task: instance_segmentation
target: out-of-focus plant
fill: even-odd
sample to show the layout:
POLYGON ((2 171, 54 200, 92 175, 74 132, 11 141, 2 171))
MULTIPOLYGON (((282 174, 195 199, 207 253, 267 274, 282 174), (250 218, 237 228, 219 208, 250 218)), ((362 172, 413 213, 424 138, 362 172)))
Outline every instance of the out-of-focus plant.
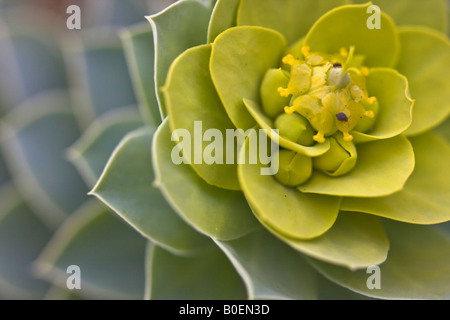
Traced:
POLYGON ((68 1, 6 1, 0 2, 0 105, 1 109, 0 204, 0 299, 56 299, 71 298, 94 299, 140 299, 144 294, 144 257, 146 241, 100 202, 86 194, 100 174, 115 146, 126 133, 140 127, 143 123, 136 107, 136 100, 118 33, 121 28, 141 21, 144 15, 161 10, 170 1, 109 0, 78 2, 82 10, 82 30, 68 30, 66 25, 68 1), (67 290, 66 281, 71 274, 66 272, 70 265, 79 265, 81 272, 81 290, 67 290))

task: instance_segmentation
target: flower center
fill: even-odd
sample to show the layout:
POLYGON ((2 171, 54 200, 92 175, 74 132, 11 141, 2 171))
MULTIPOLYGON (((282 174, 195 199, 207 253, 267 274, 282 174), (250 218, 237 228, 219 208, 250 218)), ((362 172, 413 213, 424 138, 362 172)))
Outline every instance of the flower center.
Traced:
POLYGON ((365 109, 373 105, 378 100, 374 97, 369 97, 366 87, 366 78, 369 74, 369 69, 365 67, 355 67, 354 46, 349 50, 342 48, 339 54, 333 55, 311 52, 309 46, 304 46, 301 50, 305 60, 296 59, 293 55, 289 54, 282 59, 283 63, 290 66, 289 82, 287 88, 279 87, 278 91, 281 97, 291 97, 290 105, 283 108, 286 114, 291 115, 295 112, 306 118, 317 133, 312 137, 316 142, 325 143, 325 137, 330 136, 338 131, 342 132, 344 141, 352 142, 353 137, 349 132, 354 129, 363 117, 374 118, 374 111, 365 109))

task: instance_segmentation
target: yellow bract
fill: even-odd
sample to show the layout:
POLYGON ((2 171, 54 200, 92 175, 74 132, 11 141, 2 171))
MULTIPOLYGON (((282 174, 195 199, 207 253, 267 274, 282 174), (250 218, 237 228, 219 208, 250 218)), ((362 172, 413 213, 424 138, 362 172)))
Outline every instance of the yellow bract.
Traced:
POLYGON ((297 59, 290 53, 282 59, 283 63, 290 66, 290 76, 287 88, 279 87, 277 92, 283 97, 292 96, 290 105, 284 108, 285 114, 292 115, 295 111, 306 118, 317 133, 313 138, 316 142, 324 143, 327 136, 331 136, 338 131, 342 132, 345 141, 352 141, 353 137, 349 132, 355 128, 362 117, 375 118, 374 112, 365 110, 364 104, 372 105, 377 101, 376 97, 369 97, 364 81, 369 74, 369 69, 363 66, 358 69, 350 66, 354 55, 355 48, 351 46, 349 50, 342 48, 339 54, 332 55, 312 52, 309 46, 305 46, 300 49, 304 59, 297 59))

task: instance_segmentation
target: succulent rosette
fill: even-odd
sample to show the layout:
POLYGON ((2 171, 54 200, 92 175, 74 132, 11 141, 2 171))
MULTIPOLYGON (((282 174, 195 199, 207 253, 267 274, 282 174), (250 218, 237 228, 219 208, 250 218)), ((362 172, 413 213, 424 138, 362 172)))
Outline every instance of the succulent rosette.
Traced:
POLYGON ((449 96, 450 50, 447 34, 447 9, 445 1, 378 1, 362 4, 350 4, 346 1, 217 0, 211 4, 193 0, 183 0, 149 19, 151 26, 136 28, 127 33, 124 39, 143 113, 150 125, 130 134, 117 148, 93 192, 152 241, 148 250, 149 271, 148 298, 278 298, 307 299, 328 297, 329 287, 318 291, 316 278, 325 278, 354 292, 377 298, 450 298, 450 243, 447 223, 450 219, 450 151, 446 119, 450 110, 449 96), (259 159, 252 163, 252 139, 247 132, 263 129, 267 136, 259 137, 259 159), (379 266, 382 279, 381 287, 375 289, 368 284, 369 271, 372 266, 379 266), (269 142, 274 146, 270 163, 260 155, 269 142), (233 143, 224 142, 234 132, 233 143), (433 129, 443 123, 439 132, 433 129), (153 172, 148 169, 152 160, 153 172), (151 155, 147 153, 151 142, 151 155))

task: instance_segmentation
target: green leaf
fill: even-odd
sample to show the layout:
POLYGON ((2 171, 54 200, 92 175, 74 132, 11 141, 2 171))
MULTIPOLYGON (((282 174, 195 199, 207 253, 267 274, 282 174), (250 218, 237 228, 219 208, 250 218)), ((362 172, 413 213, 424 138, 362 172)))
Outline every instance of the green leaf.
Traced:
MULTIPOLYGON (((3 95, 2 98, 0 100, 0 117, 3 117, 4 114, 7 110, 6 106, 6 102, 4 101, 3 100, 3 95)), ((1 87, 0 85, 0 89, 1 91, 1 87)))
POLYGON ((196 0, 184 0, 176 3, 162 12, 152 16, 147 17, 152 27, 155 45, 155 80, 157 96, 163 118, 167 115, 164 99, 160 90, 166 81, 167 73, 171 64, 176 57, 187 49, 205 43, 207 39, 207 30, 212 8, 196 0))
POLYGON ((397 70, 408 78, 412 97, 416 100, 413 111, 413 121, 411 126, 405 133, 409 135, 415 135, 426 131, 436 126, 445 120, 450 114, 450 83, 446 77, 450 72, 450 43, 448 39, 445 35, 433 30, 422 27, 404 27, 400 29, 400 40, 402 49, 397 70))
POLYGON ((435 133, 436 132, 446 139, 449 144, 450 142, 450 118, 446 118, 448 119, 438 127, 435 129, 435 133))
POLYGON ((221 248, 231 261, 243 280, 246 286, 249 299, 261 300, 268 299, 280 299, 311 300, 317 297, 316 281, 315 273, 298 252, 290 248, 262 228, 242 238, 226 242, 216 241, 217 245, 221 248))
POLYGON ((317 237, 321 235, 331 228, 337 217, 341 200, 339 197, 333 197, 321 195, 310 195, 302 193, 294 188, 287 187, 278 182, 272 175, 263 175, 261 171, 263 165, 259 164, 252 164, 244 158, 250 152, 248 139, 246 144, 242 146, 241 157, 241 163, 238 167, 239 178, 244 194, 246 198, 260 222, 269 228, 280 234, 280 236, 295 239, 308 239, 317 237))
POLYGON ((208 42, 214 42, 215 38, 221 33, 226 30, 235 26, 236 26, 236 17, 238 8, 241 0, 218 0, 216 4, 212 13, 208 30, 208 42))
POLYGON ((275 118, 284 112, 284 108, 289 105, 291 98, 289 97, 282 97, 276 93, 279 87, 287 88, 289 81, 289 77, 286 71, 281 68, 270 68, 265 74, 261 83, 260 89, 261 109, 267 117, 274 119, 275 118))
POLYGON ((149 128, 144 128, 132 132, 123 139, 112 155, 99 181, 91 192, 110 207, 120 216, 142 234, 156 243, 178 254, 189 254, 205 247, 205 238, 196 232, 183 221, 171 208, 164 199, 159 190, 152 185, 154 178, 150 148, 153 134, 153 130, 149 128))
MULTIPOLYGON (((70 290, 66 288, 62 288, 54 286, 50 288, 50 289, 46 294, 43 300, 47 300, 54 301, 52 300, 62 301, 62 300, 66 301, 79 300, 84 300, 77 294, 76 290, 70 290)), ((70 276, 70 274, 67 275, 70 276)))
POLYGON ((450 172, 448 164, 450 163, 450 145, 432 133, 428 133, 411 139, 416 158, 416 164, 415 169, 402 190, 390 196, 374 199, 344 198, 341 209, 351 211, 365 212, 404 222, 419 224, 433 224, 448 221, 450 220, 450 185, 448 182, 450 179, 450 172))
POLYGON ((149 243, 147 251, 147 266, 150 279, 148 279, 147 298, 155 300, 232 300, 230 299, 242 300, 246 299, 245 288, 239 276, 224 254, 215 246, 203 254, 198 256, 189 258, 176 256, 153 244, 149 243))
POLYGON ((67 268, 72 265, 79 266, 81 275, 81 289, 77 292, 83 297, 89 299, 141 299, 144 294, 144 267, 145 239, 116 217, 97 201, 93 199, 72 215, 58 231, 36 261, 35 267, 38 274, 48 281, 58 286, 66 288, 66 282, 68 277, 67 268))
POLYGON ((341 300, 339 301, 346 300, 369 300, 372 299, 364 295, 361 295, 344 287, 337 284, 327 279, 318 272, 316 272, 317 274, 316 276, 318 284, 318 289, 319 293, 318 300, 341 300))
POLYGON ((80 206, 86 199, 87 188, 75 169, 64 157, 65 150, 79 137, 79 130, 74 118, 68 109, 70 104, 66 93, 57 91, 43 94, 12 110, 4 119, 2 130, 2 147, 11 173, 16 184, 26 200, 49 226, 56 227, 72 212, 80 206))
POLYGON ((196 174, 190 166, 185 164, 175 165, 171 159, 171 152, 175 146, 172 142, 167 118, 155 133, 153 144, 153 162, 156 178, 156 184, 161 190, 168 202, 172 205, 179 215, 197 230, 202 233, 220 240, 232 240, 240 237, 255 229, 258 224, 241 192, 222 189, 208 184, 196 174))
POLYGON ((329 176, 318 171, 313 172, 312 178, 298 188, 299 190, 306 193, 314 193, 343 196, 356 197, 376 197, 389 195, 401 190, 414 169, 414 154, 413 149, 409 141, 403 135, 385 140, 380 140, 363 144, 357 145, 358 160, 354 169, 346 175, 337 178, 329 176))
POLYGON ((275 31, 259 27, 236 27, 227 30, 215 39, 212 51, 210 68, 213 81, 219 95, 231 120, 237 128, 247 129, 255 126, 255 121, 247 111, 243 103, 244 98, 259 102, 259 90, 263 77, 267 70, 280 64, 283 52, 285 51, 286 44, 282 35, 275 31))
POLYGON ((338 6, 346 4, 347 0, 304 0, 300 1, 292 0, 261 0, 257 1, 249 0, 241 0, 237 17, 237 26, 245 25, 260 26, 276 30, 285 36, 290 44, 305 36, 316 20, 328 11, 338 6))
POLYGON ((72 41, 67 50, 67 56, 68 66, 72 72, 71 79, 77 106, 75 112, 83 126, 90 124, 95 118, 106 113, 115 108, 132 106, 136 105, 136 99, 120 38, 111 30, 99 29, 93 29, 82 38, 72 41))
POLYGON ((150 12, 159 12, 166 8, 166 7, 176 1, 170 0, 172 1, 170 1, 162 0, 154 0, 156 1, 146 2, 148 8, 150 12))
POLYGON ((5 183, 10 180, 10 176, 1 150, 0 151, 0 186, 1 186, 5 183))
POLYGON ((121 34, 122 42, 124 46, 126 60, 128 65, 142 115, 148 124, 156 126, 161 123, 161 115, 156 96, 154 74, 154 42, 152 30, 147 22, 136 26, 125 29, 121 34))
POLYGON ((450 222, 445 222, 447 223, 443 223, 436 225, 438 229, 442 230, 445 233, 449 236, 450 236, 450 222))
POLYGON ((370 69, 370 73, 366 80, 366 85, 370 96, 375 96, 379 104, 379 111, 375 125, 375 128, 367 133, 352 132, 356 143, 361 142, 365 142, 373 140, 391 138, 400 134, 409 128, 412 121, 412 113, 414 102, 410 97, 408 82, 407 78, 392 69, 378 68, 370 69))
POLYGON ((139 116, 137 111, 133 108, 119 109, 113 110, 100 117, 84 132, 82 136, 68 151, 68 158, 76 167, 88 185, 93 186, 99 178, 103 171, 104 167, 115 147, 126 134, 142 126, 143 123, 139 116))
POLYGON ((338 53, 342 47, 348 48, 355 45, 355 54, 366 55, 365 64, 369 67, 393 67, 397 61, 399 53, 399 46, 398 35, 394 24, 390 17, 381 12, 380 17, 381 29, 369 29, 367 25, 370 14, 367 14, 367 9, 370 5, 370 3, 363 5, 349 5, 337 8, 330 11, 320 18, 313 26, 307 35, 305 40, 305 44, 310 46, 312 50, 331 54, 338 53))
POLYGON ((447 254, 450 250, 450 238, 441 233, 435 227, 427 226, 419 226, 403 223, 385 221, 384 225, 390 240, 391 247, 386 262, 380 265, 381 289, 368 290, 367 283, 371 274, 363 270, 352 272, 346 269, 317 261, 311 261, 316 268, 328 278, 352 290, 375 298, 392 299, 450 299, 450 261, 447 254))
MULTIPOLYGON (((57 42, 55 34, 50 29, 48 25, 44 25, 41 21, 35 21, 27 23, 22 23, 29 18, 24 10, 8 10, 6 22, 0 40, 1 61, 0 66, 2 75, 0 81, 0 90, 10 103, 6 104, 7 108, 24 102, 33 96, 50 90, 63 89, 67 86, 66 74, 62 54, 57 42)), ((52 18, 47 12, 37 11, 38 14, 42 14, 42 19, 52 18)))
POLYGON ((49 239, 51 235, 50 230, 45 227, 23 201, 18 193, 13 187, 8 185, 0 189, 0 296, 5 299, 42 299, 43 295, 48 289, 48 284, 43 281, 36 278, 30 271, 32 263, 49 239))
POLYGON ((389 248, 389 241, 378 218, 370 215, 355 213, 342 212, 331 229, 320 237, 310 240, 292 240, 285 238, 280 238, 295 249, 313 258, 332 264, 343 266, 349 269, 354 270, 382 263, 386 259, 389 248))
MULTIPOLYGON (((233 190, 239 190, 240 186, 237 177, 237 170, 236 161, 232 164, 226 164, 227 146, 225 139, 227 129, 234 128, 215 90, 209 71, 209 63, 211 52, 211 45, 204 45, 187 50, 175 60, 169 72, 166 85, 163 90, 171 129, 175 138, 180 139, 178 132, 188 130, 190 137, 188 141, 192 146, 190 154, 183 153, 184 157, 200 177, 210 184, 218 187, 233 190), (212 130, 220 134, 221 142, 216 135, 214 142, 208 143, 203 142, 205 132, 212 130), (211 145, 216 146, 215 151, 216 158, 220 158, 218 164, 214 158, 209 160, 205 158, 205 149, 211 145), (195 128, 196 121, 200 121, 201 127, 200 132, 195 128), (196 157, 202 156, 200 163, 196 157), (213 160, 215 163, 208 163, 213 160)), ((186 143, 184 135, 181 142, 186 143)))
POLYGON ((324 144, 316 144, 313 146, 304 146, 287 139, 287 138, 278 135, 277 132, 273 131, 275 126, 273 120, 268 117, 262 112, 262 108, 255 102, 244 98, 244 103, 246 108, 262 129, 266 130, 267 135, 272 139, 278 139, 280 146, 287 149, 312 157, 316 157, 321 155, 325 153, 329 150, 330 144, 327 139, 324 144))
MULTIPOLYGON (((380 9, 393 18, 397 26, 410 25, 418 25, 430 27, 446 34, 447 30, 448 20, 447 22, 448 2, 445 0, 430 0, 426 1, 420 0, 398 0, 394 1, 390 0, 372 0, 373 4, 378 5, 380 9)), ((356 3, 366 3, 366 0, 357 0, 356 3)))

